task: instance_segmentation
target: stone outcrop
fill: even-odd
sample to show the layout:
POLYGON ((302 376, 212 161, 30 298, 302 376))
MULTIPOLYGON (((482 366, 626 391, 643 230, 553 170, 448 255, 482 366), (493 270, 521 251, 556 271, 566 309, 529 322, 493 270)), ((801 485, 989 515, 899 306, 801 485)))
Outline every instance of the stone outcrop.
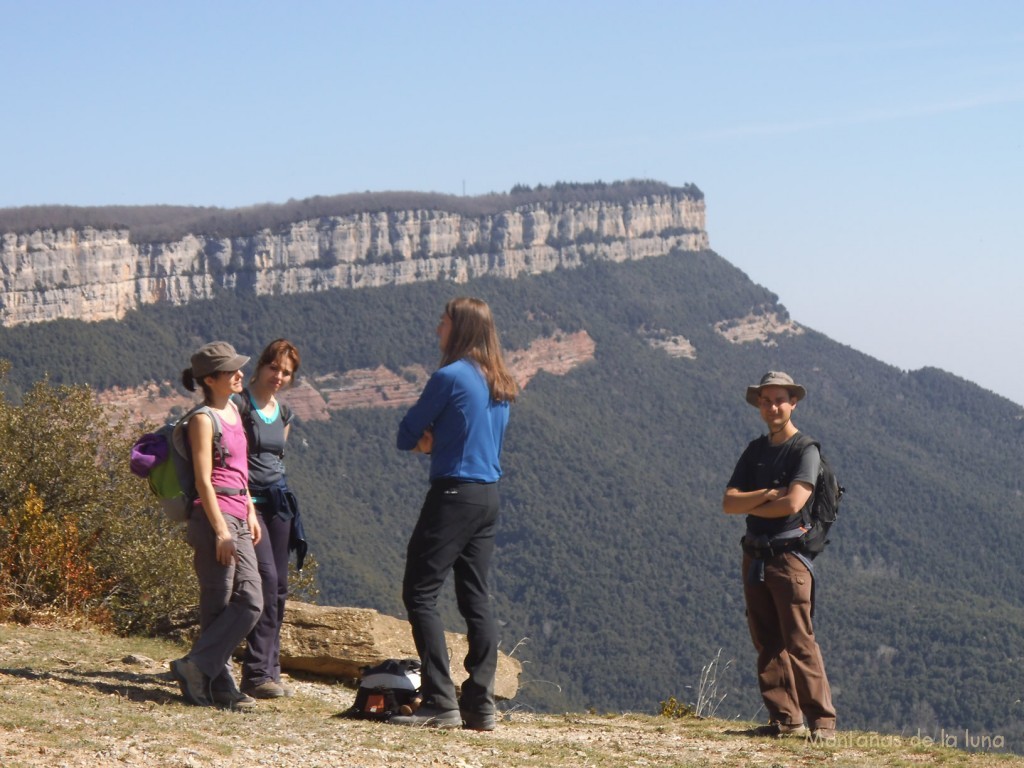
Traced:
MULTIPOLYGON (((424 366, 414 365, 405 368, 398 374, 382 366, 372 369, 358 369, 340 373, 334 373, 316 377, 314 385, 325 399, 328 411, 350 408, 397 407, 410 405, 416 401, 429 376, 424 366)), ((291 406, 290 393, 286 393, 291 406)))
POLYGON ((520 386, 524 389, 535 375, 542 371, 555 375, 564 375, 580 365, 594 359, 596 344, 586 331, 579 331, 572 334, 557 333, 550 337, 535 339, 525 350, 509 350, 506 356, 509 368, 520 386))
POLYGON ((288 405, 299 418, 309 421, 327 421, 330 417, 329 405, 319 390, 312 386, 308 379, 300 378, 292 386, 281 395, 281 400, 287 403, 288 405))
MULTIPOLYGON (((370 609, 321 606, 288 601, 281 636, 281 668, 291 672, 303 672, 332 677, 349 682, 356 680, 362 667, 376 664, 390 658, 418 658, 408 622, 382 614, 370 609)), ((521 663, 500 651, 495 686, 495 696, 499 699, 512 699, 517 694, 521 663)), ((446 632, 453 681, 458 685, 466 676, 462 664, 468 649, 466 637, 461 634, 446 632)))
POLYGON ((686 337, 664 329, 652 329, 642 328, 638 330, 638 334, 645 339, 651 348, 663 350, 669 357, 696 359, 696 350, 692 343, 686 337))
POLYGON ((227 291, 251 295, 278 295, 446 280, 459 283, 485 275, 511 278, 579 266, 593 259, 621 262, 665 255, 674 249, 693 251, 708 248, 703 198, 675 191, 624 202, 594 201, 550 204, 534 203, 500 213, 474 216, 437 210, 402 210, 334 216, 295 222, 280 231, 267 230, 236 238, 189 235, 170 243, 134 243, 128 229, 101 230, 88 228, 0 234, 0 325, 7 326, 66 318, 94 321, 122 318, 127 311, 153 303, 181 305, 227 291))
POLYGON ((791 320, 780 318, 777 313, 766 307, 759 307, 744 317, 721 321, 715 324, 714 328, 717 333, 734 344, 752 343, 758 342, 767 347, 778 346, 773 336, 786 335, 800 335, 804 333, 804 328, 791 320))

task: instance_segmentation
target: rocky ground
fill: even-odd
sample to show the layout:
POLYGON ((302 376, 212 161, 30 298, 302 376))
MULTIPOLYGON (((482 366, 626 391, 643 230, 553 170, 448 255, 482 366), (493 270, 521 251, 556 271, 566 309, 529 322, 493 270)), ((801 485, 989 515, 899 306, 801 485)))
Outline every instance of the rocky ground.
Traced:
POLYGON ((453 768, 597 766, 895 766, 934 765, 955 766, 1024 765, 1024 758, 1009 755, 969 753, 879 734, 841 732, 835 744, 822 746, 799 739, 769 739, 752 736, 750 723, 626 714, 537 714, 507 702, 497 730, 492 733, 405 728, 340 718, 353 699, 353 690, 324 680, 294 679, 295 697, 260 703, 257 712, 242 713, 184 705, 166 663, 182 653, 182 648, 166 641, 117 638, 91 630, 0 623, 0 767, 11 768, 104 768, 108 766, 152 766, 181 768, 274 766, 283 768, 449 766, 453 768))

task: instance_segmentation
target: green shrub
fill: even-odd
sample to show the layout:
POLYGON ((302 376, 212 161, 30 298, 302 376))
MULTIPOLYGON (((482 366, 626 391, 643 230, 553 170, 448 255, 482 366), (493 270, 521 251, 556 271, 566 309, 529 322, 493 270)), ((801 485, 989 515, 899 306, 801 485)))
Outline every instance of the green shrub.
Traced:
POLYGON ((692 707, 681 702, 673 696, 666 700, 660 703, 660 708, 659 715, 672 719, 696 717, 696 713, 692 707))
MULTIPOLYGON (((190 551, 179 528, 165 521, 145 483, 129 474, 128 461, 130 445, 139 429, 112 419, 86 386, 55 386, 45 379, 31 387, 16 405, 0 390, 0 603, 6 607, 53 610, 83 615, 123 632, 149 632, 162 615, 195 602, 196 586, 190 563, 190 551)), ((9 364, 0 360, 0 384, 5 383, 9 364)))

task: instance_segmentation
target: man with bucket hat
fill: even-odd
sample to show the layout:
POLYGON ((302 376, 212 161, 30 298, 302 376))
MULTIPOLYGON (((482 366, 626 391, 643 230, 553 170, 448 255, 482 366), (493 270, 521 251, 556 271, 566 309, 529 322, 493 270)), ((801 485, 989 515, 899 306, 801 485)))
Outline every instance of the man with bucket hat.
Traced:
POLYGON ((820 463, 817 445, 798 439, 799 431, 791 420, 796 404, 806 397, 806 390, 784 372, 768 371, 757 384, 746 388, 746 401, 757 408, 769 432, 750 443, 737 462, 723 498, 724 513, 746 515, 746 530, 743 540, 743 581, 749 631, 756 650, 759 688, 769 716, 769 724, 756 731, 763 736, 808 736, 823 741, 835 738, 836 715, 821 653, 812 626, 814 583, 810 560, 800 552, 800 537, 804 534, 802 509, 811 503, 820 463))

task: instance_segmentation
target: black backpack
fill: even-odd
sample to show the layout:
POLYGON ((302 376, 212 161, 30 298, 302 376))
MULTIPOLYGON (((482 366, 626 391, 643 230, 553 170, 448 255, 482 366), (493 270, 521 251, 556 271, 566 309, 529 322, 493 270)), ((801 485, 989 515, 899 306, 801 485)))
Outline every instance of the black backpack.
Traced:
POLYGON ((389 659, 375 666, 363 668, 354 704, 342 714, 351 718, 385 721, 398 714, 411 714, 419 706, 420 662, 416 659, 389 659))
POLYGON ((829 542, 828 535, 830 529, 837 518, 840 502, 846 490, 838 481, 834 471, 821 452, 820 442, 802 433, 795 444, 802 451, 811 444, 819 449, 820 464, 811 502, 803 508, 804 525, 808 532, 801 537, 799 550, 812 560, 823 551, 829 542))

